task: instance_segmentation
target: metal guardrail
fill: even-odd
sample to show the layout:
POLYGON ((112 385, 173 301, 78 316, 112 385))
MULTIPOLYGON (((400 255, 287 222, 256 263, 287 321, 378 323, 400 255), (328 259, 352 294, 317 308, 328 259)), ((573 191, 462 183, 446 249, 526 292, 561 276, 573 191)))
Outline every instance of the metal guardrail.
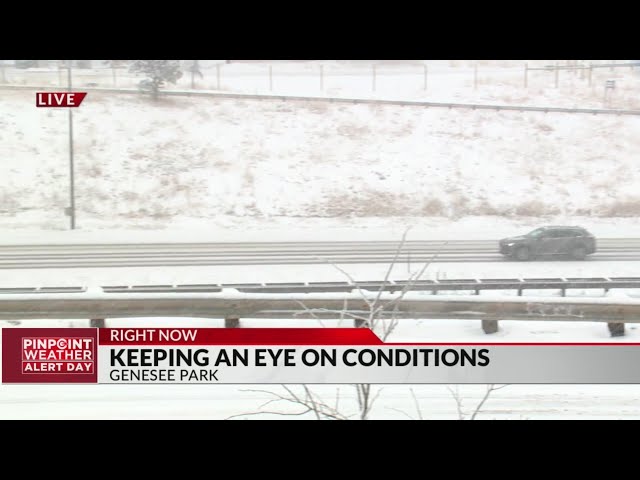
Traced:
MULTIPOLYGON (((371 99, 335 97, 299 96, 230 93, 199 91, 177 91, 163 90, 160 95, 179 96, 185 96, 259 100, 302 101, 323 101, 333 103, 364 104, 381 105, 414 106, 429 108, 462 108, 476 110, 515 111, 522 112, 527 111, 549 113, 569 113, 621 115, 640 115, 640 110, 604 109, 520 106, 510 105, 438 102, 430 102, 406 100, 371 99)), ((75 90, 111 93, 140 94, 139 89, 125 89, 86 87, 82 87, 75 90)), ((66 87, 33 86, 17 85, 0 85, 0 89, 19 90, 45 90, 58 91, 66 87)))
POLYGON ((81 293, 87 291, 86 287, 2 287, 0 290, 0 294, 9 294, 32 293, 81 293))
MULTIPOLYGON (((226 289, 234 289, 242 293, 348 293, 357 289, 377 292, 378 291, 393 293, 404 290, 436 293, 449 291, 472 291, 478 296, 480 291, 493 290, 516 290, 520 297, 525 290, 560 290, 562 295, 566 297, 566 291, 572 289, 602 289, 606 294, 609 290, 623 288, 627 289, 636 288, 640 289, 640 277, 607 277, 555 278, 509 278, 475 279, 407 280, 337 282, 250 283, 155 285, 116 285, 99 287, 105 293, 219 293, 226 289)), ((2 294, 29 293, 82 293, 87 291, 87 287, 22 287, 0 288, 0 300, 2 294)))
POLYGON ((537 278, 475 279, 416 280, 376 281, 334 282, 265 283, 215 284, 166 285, 102 286, 104 293, 143 293, 220 292, 224 289, 235 289, 243 293, 297 293, 350 292, 355 289, 395 293, 403 290, 412 291, 426 291, 434 294, 444 291, 473 291, 476 295, 485 290, 516 290, 521 297, 523 290, 531 289, 540 290, 559 290, 564 297, 568 289, 602 289, 605 293, 612 289, 627 288, 640 288, 640 277, 590 277, 588 278, 537 278))
MULTIPOLYGON (((311 282, 262 284, 258 283, 108 286, 91 289, 81 287, 0 288, 0 319, 75 318, 92 318, 92 325, 102 327, 106 318, 149 317, 162 316, 224 318, 226 327, 239 327, 239 318, 324 318, 329 319, 367 317, 370 311, 365 298, 372 300, 380 293, 382 302, 397 300, 401 291, 408 292, 402 300, 394 301, 392 309, 383 309, 379 314, 381 318, 446 319, 480 319, 486 334, 498 331, 498 320, 562 320, 607 322, 612 336, 624 335, 624 323, 640 321, 640 298, 565 297, 567 289, 591 289, 640 288, 640 277, 592 277, 584 278, 463 279, 406 281, 311 282), (520 296, 525 289, 541 290, 560 289, 564 298, 548 296, 520 296), (517 290, 518 296, 492 298, 478 295, 481 290, 517 290), (435 293, 448 291, 475 291, 476 295, 416 295, 416 291, 435 293)), ((356 326, 362 326, 362 320, 355 318, 356 326)))
POLYGON ((624 335, 624 322, 640 323, 640 298, 597 298, 521 297, 458 295, 440 296, 420 295, 413 292, 403 296, 386 292, 379 295, 373 292, 327 293, 289 293, 285 295, 274 293, 241 293, 236 290, 224 290, 220 292, 174 292, 169 295, 165 292, 107 292, 91 290, 69 293, 14 293, 0 295, 0 319, 14 320, 25 319, 92 319, 92 325, 102 327, 106 318, 158 317, 192 317, 225 319, 225 326, 238 327, 240 318, 299 319, 351 319, 359 326, 363 326, 371 311, 371 301, 377 298, 376 318, 419 319, 466 319, 481 320, 483 329, 487 333, 497 332, 499 320, 587 321, 607 322, 613 335, 624 335))

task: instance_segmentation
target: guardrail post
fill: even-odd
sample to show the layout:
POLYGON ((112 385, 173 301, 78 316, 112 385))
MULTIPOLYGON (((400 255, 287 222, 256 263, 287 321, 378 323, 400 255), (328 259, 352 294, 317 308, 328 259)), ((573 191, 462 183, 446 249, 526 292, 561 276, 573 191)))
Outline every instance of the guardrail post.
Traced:
POLYGON ((485 334, 490 334, 497 333, 499 328, 498 327, 498 321, 496 320, 482 320, 482 328, 485 334))
POLYGON ((240 322, 239 318, 235 317, 226 317, 224 321, 225 321, 225 328, 239 328, 240 326, 240 322))
POLYGON ((528 88, 528 65, 529 64, 525 63, 524 68, 524 88, 528 88))
POLYGON ((365 320, 356 318, 355 320, 354 318, 354 327, 357 328, 366 328, 366 322, 365 320))
POLYGON ((625 334, 625 324, 623 323, 619 323, 609 322, 607 324, 611 337, 615 337, 624 336, 625 334))
POLYGON ((105 319, 91 319, 90 322, 90 327, 95 328, 105 328, 105 319))

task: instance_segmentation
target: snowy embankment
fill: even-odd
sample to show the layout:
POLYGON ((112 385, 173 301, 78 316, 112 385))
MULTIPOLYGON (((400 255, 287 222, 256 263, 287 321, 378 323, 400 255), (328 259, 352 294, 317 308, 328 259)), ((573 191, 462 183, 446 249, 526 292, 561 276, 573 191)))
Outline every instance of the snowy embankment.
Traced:
MULTIPOLYGON (((173 98, 152 105, 146 98, 94 94, 74 114, 75 179, 78 225, 79 229, 145 229, 225 227, 276 224, 280 226, 327 221, 359 227, 384 218, 413 217, 412 224, 425 222, 434 227, 474 217, 489 217, 492 224, 509 221, 528 225, 546 222, 575 224, 579 217, 594 219, 628 218, 640 214, 640 172, 635 165, 640 139, 640 118, 630 117, 428 109, 409 107, 266 102, 173 98)), ((0 213, 4 229, 35 228, 61 230, 69 228, 63 209, 69 204, 68 120, 66 111, 36 109, 30 91, 2 94, 0 157, 12 160, 0 163, 3 188, 0 194, 0 213)))

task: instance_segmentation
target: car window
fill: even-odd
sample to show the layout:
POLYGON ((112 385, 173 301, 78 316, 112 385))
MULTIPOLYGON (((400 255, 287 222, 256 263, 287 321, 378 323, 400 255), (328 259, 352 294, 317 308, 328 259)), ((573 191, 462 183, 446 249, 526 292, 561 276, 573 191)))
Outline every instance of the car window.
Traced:
POLYGON ((533 231, 532 231, 526 235, 526 236, 534 238, 538 238, 542 237, 545 232, 545 230, 543 229, 537 229, 533 231))

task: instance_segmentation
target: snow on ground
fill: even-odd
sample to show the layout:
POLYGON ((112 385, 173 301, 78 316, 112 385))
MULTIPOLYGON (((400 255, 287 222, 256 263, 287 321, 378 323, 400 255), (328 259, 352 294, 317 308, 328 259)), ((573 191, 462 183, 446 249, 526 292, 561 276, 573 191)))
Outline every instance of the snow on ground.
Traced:
MULTIPOLYGON (((76 286, 139 285, 161 285, 239 283, 283 283, 319 281, 348 281, 345 275, 332 265, 316 264, 317 265, 201 266, 167 267, 78 268, 0 270, 0 287, 76 286)), ((504 278, 556 278, 561 277, 578 278, 639 276, 636 262, 612 261, 597 262, 586 260, 578 262, 570 261, 505 262, 485 263, 434 263, 424 272, 423 279, 504 278)), ((358 265, 338 265, 357 281, 381 280, 389 267, 383 264, 358 265)), ((410 265, 399 262, 390 275, 391 280, 405 280, 422 265, 414 264, 410 265)))
MULTIPOLYGON (((640 237, 637 165, 640 119, 631 117, 455 110, 341 104, 182 98, 166 98, 155 105, 138 96, 91 94, 74 114, 74 134, 78 230, 70 232, 63 210, 68 204, 68 112, 35 108, 33 92, 0 92, 0 244, 211 241, 398 240, 410 225, 410 240, 495 239, 525 232, 544 223, 584 225, 600 238, 640 237)), ((529 72, 527 89, 523 85, 523 62, 479 62, 475 87, 473 62, 417 62, 410 65, 378 64, 374 92, 372 65, 324 61, 322 91, 319 63, 273 64, 271 85, 267 64, 232 64, 221 66, 220 90, 455 101, 553 106, 603 107, 604 80, 615 78, 618 85, 608 105, 613 108, 640 108, 636 94, 640 80, 632 70, 594 69, 591 88, 580 74, 561 72, 557 89, 552 72, 529 72)), ((267 393, 246 391, 264 386, 163 385, 0 385, 0 418, 223 418, 255 410, 270 397, 267 393)), ((210 267, 25 270, 0 270, 0 286, 33 286, 271 282, 345 280, 344 275, 329 265, 210 267)), ((493 393, 479 418, 640 418, 640 385, 512 385, 493 393)), ((476 321, 403 321, 396 332, 397 341, 617 341, 639 341, 638 329, 629 324, 626 338, 609 339, 605 324, 564 322, 500 322, 501 332, 487 338, 476 321)), ((427 270, 426 278, 639 276, 635 262, 586 262, 470 263, 437 263, 427 270)), ((458 418, 455 400, 445 385, 413 386, 423 418, 458 418)), ((372 418, 419 417, 408 386, 386 386, 382 390, 372 418)), ((219 320, 184 319, 110 319, 110 326, 222 326, 219 320)), ((25 72, 6 69, 7 79, 16 83, 65 84, 56 71, 25 72)), ((344 267, 358 280, 380 279, 387 267, 383 265, 354 265, 344 267)), ((480 402, 485 386, 457 387, 467 412, 480 402)), ((205 79, 197 79, 197 89, 218 89, 216 65, 204 65, 205 79)), ((88 321, 42 320, 21 322, 23 326, 88 326, 88 321)), ((76 71, 75 86, 112 81, 112 77, 76 71)), ((292 326, 291 322, 248 319, 244 326, 292 326)), ((345 386, 339 387, 347 409, 353 408, 354 394, 345 386)), ((399 264, 391 278, 406 279, 409 267, 399 264)), ((336 386, 315 386, 315 390, 335 397, 336 386)), ((116 85, 132 86, 138 79, 122 77, 116 85)), ((186 75, 177 86, 186 89, 191 79, 186 75)), ((528 66, 543 66, 551 62, 537 60, 528 66)), ((0 327, 11 328, 16 323, 0 322, 0 327)), ((571 292, 598 296, 602 292, 571 292)))
POLYGON ((552 224, 563 225, 581 225, 588 229, 598 238, 640 238, 640 225, 634 217, 616 218, 599 218, 569 215, 564 216, 507 218, 498 216, 481 216, 465 217, 455 220, 439 217, 386 217, 330 218, 276 217, 258 218, 223 215, 204 220, 191 218, 178 217, 167 222, 155 223, 150 219, 144 219, 137 223, 132 220, 124 226, 107 227, 117 221, 90 219, 78 214, 76 218, 76 230, 69 230, 69 218, 55 219, 60 228, 50 230, 41 226, 47 222, 40 217, 32 224, 10 227, 11 219, 4 219, 0 228, 0 245, 25 244, 70 244, 227 242, 350 241, 400 241, 404 233, 408 231, 407 241, 493 240, 526 233, 542 225, 552 224), (143 228, 147 220, 150 224, 143 228))
MULTIPOLYGON (((366 217, 434 216, 433 223, 472 216, 562 218, 568 221, 577 216, 610 218, 636 216, 640 211, 640 171, 636 167, 636 153, 640 147, 640 118, 630 117, 434 109, 407 107, 291 102, 170 98, 152 106, 146 98, 92 93, 74 114, 74 136, 76 204, 79 228, 164 228, 179 220, 203 224, 235 216, 235 223, 269 222, 284 218, 295 224, 299 218, 349 218, 356 224, 366 217)), ((0 214, 4 228, 67 229, 68 221, 63 212, 69 201, 68 119, 65 111, 34 108, 32 92, 2 92, 0 126, 0 158, 12 160, 0 163, 3 187, 0 193, 0 214)))

